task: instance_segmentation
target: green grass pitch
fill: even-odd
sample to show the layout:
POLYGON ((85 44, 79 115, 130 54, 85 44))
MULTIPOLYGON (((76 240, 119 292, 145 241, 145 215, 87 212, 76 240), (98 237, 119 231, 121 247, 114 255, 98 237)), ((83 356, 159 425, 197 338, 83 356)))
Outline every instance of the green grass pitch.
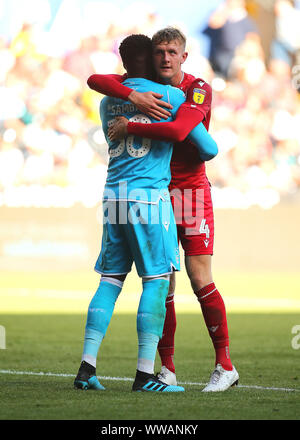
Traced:
MULTIPOLYGON (((175 359, 179 383, 184 383, 186 392, 177 394, 131 393, 131 387, 136 367, 137 345, 135 313, 117 313, 113 317, 98 358, 97 373, 106 390, 102 392, 74 390, 72 384, 80 362, 85 321, 85 314, 36 314, 0 315, 0 323, 6 328, 6 349, 0 350, 1 405, 0 419, 5 420, 195 420, 277 420, 300 419, 300 350, 293 349, 291 342, 293 336, 290 329, 299 322, 299 314, 256 314, 236 313, 228 314, 232 359, 240 374, 240 385, 223 393, 209 394, 200 393, 209 376, 214 363, 213 349, 200 313, 191 314, 179 313, 177 317, 176 350, 175 359)), ((161 367, 157 355, 156 368, 161 367)))
MULTIPOLYGON (((131 387, 136 368, 137 354, 136 313, 141 287, 140 281, 133 272, 126 282, 98 357, 97 374, 106 388, 104 392, 82 391, 73 389, 73 383, 81 358, 87 307, 99 280, 99 276, 92 271, 51 272, 0 272, 0 325, 5 328, 6 349, 0 349, 0 421, 27 420, 116 420, 187 420, 300 420, 300 358, 299 337, 293 349, 292 340, 296 335, 291 332, 300 322, 300 274, 260 273, 215 273, 215 280, 221 291, 227 308, 230 337, 230 348, 232 360, 240 374, 239 386, 222 393, 206 394, 201 392, 211 373, 214 365, 214 354, 198 303, 191 290, 185 271, 181 271, 177 276, 176 297, 177 322, 175 360, 178 381, 185 386, 186 392, 177 394, 131 393, 131 387)), ((156 372, 160 369, 159 356, 156 360, 156 372)))

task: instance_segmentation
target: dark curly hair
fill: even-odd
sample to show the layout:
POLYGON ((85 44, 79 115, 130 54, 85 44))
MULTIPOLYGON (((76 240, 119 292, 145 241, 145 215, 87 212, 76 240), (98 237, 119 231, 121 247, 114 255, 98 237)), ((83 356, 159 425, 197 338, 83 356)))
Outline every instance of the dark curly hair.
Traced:
POLYGON ((128 73, 133 72, 139 73, 144 65, 149 77, 153 77, 154 73, 152 58, 152 40, 148 36, 141 34, 134 34, 125 38, 121 43, 119 47, 119 51, 123 64, 126 69, 128 73))

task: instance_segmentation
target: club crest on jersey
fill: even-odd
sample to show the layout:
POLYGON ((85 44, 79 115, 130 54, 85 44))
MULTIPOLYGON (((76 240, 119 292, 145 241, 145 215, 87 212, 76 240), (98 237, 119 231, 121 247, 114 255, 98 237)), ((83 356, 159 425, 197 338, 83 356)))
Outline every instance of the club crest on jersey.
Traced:
POLYGON ((197 88, 196 87, 193 91, 193 101, 197 104, 202 104, 204 101, 205 96, 206 92, 205 90, 197 88))

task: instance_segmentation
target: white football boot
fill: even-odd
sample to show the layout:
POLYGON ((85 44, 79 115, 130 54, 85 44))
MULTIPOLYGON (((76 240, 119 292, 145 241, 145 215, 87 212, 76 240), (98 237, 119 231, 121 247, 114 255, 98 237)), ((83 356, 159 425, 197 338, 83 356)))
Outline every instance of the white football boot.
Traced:
POLYGON ((224 391, 233 386, 238 384, 239 375, 234 366, 231 371, 226 370, 220 365, 222 364, 217 364, 212 374, 211 373, 210 381, 202 391, 203 392, 217 392, 224 391))
POLYGON ((157 378, 162 382, 168 385, 172 385, 177 386, 176 374, 172 372, 167 368, 164 366, 162 366, 161 369, 160 373, 157 374, 157 378))

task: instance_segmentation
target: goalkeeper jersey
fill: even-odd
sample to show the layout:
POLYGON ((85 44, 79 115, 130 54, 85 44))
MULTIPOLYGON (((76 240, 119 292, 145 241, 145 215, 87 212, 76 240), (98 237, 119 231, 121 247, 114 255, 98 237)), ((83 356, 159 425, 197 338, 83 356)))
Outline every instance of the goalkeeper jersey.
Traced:
MULTIPOLYGON (((141 113, 132 102, 110 97, 104 97, 100 105, 100 116, 105 137, 108 144, 110 156, 103 198, 105 200, 137 200, 154 203, 160 198, 169 198, 168 187, 171 177, 170 164, 173 148, 172 142, 156 140, 152 140, 134 135, 130 135, 119 141, 110 141, 108 137, 108 129, 116 116, 124 116, 133 122, 151 123, 156 121, 141 113)), ((178 109, 185 100, 185 95, 180 89, 167 85, 159 84, 143 78, 127 78, 123 84, 139 92, 153 91, 163 95, 162 100, 169 102, 173 106, 169 120, 174 119, 178 109)))

